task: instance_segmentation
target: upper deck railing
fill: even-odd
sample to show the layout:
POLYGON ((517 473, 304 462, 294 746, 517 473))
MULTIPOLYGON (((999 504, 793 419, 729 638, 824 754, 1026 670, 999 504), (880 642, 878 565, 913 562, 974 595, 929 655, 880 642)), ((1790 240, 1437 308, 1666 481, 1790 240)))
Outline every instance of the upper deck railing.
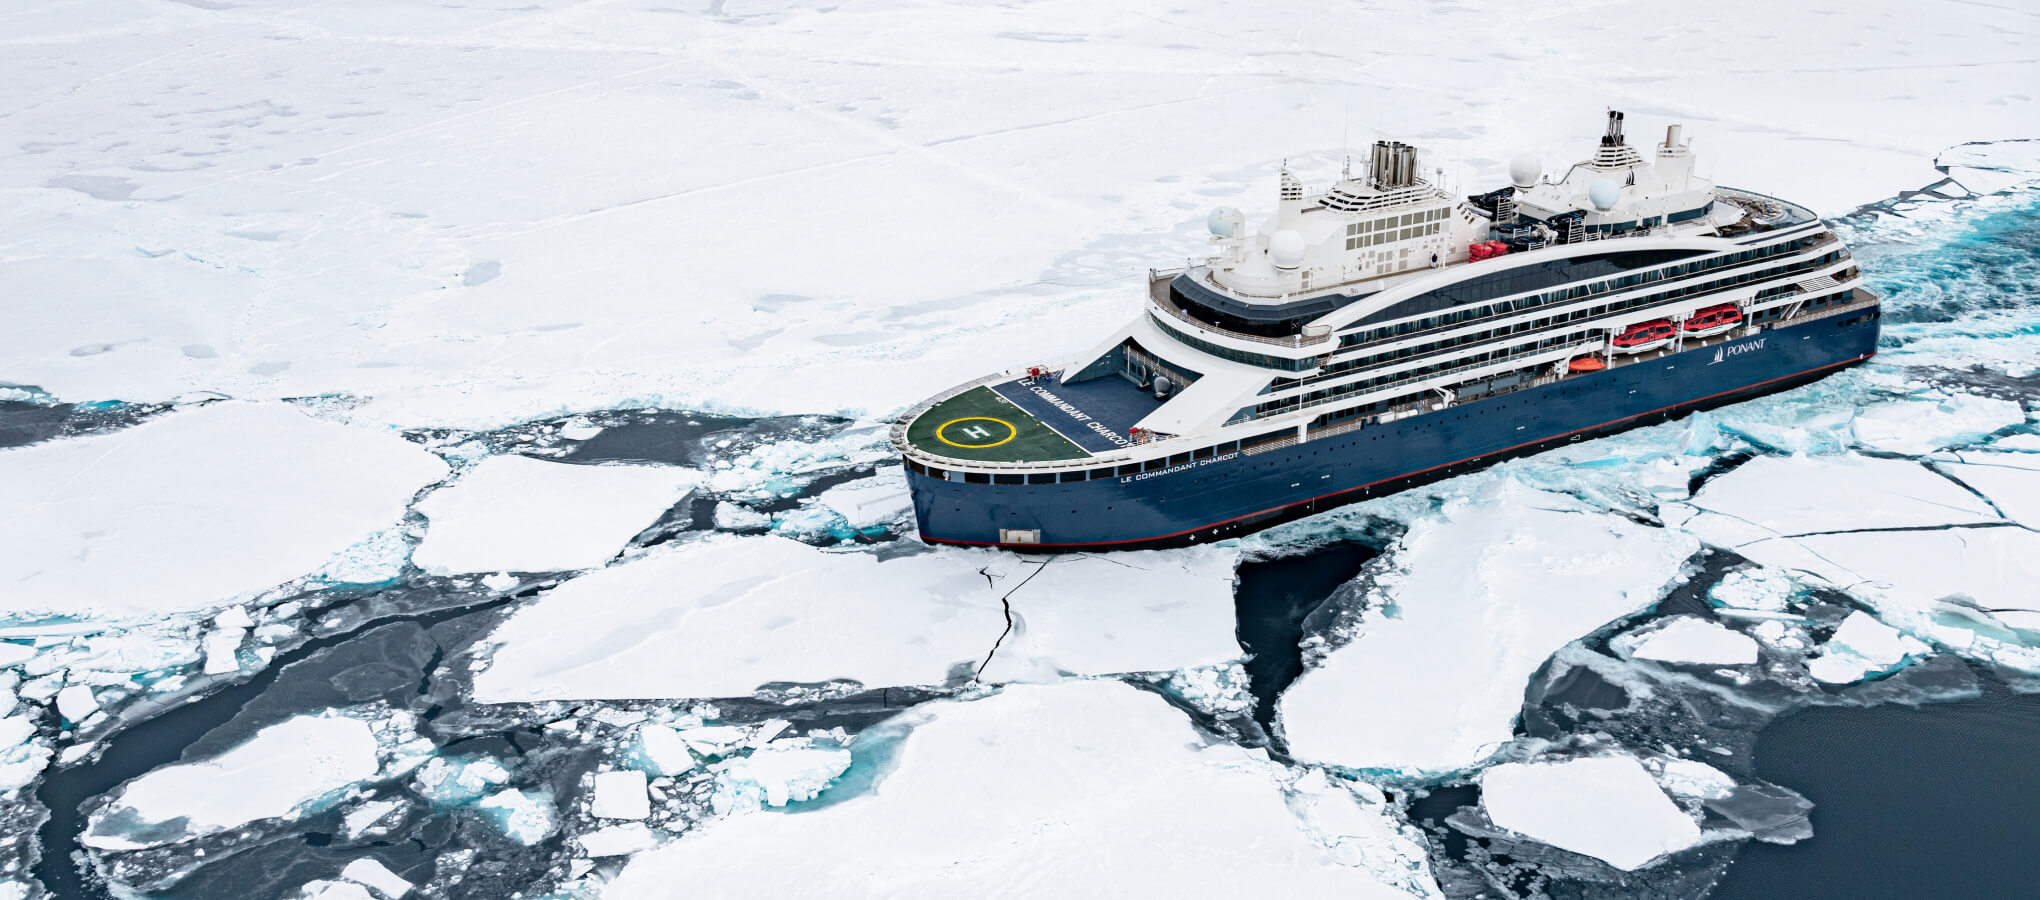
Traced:
POLYGON ((1283 337, 1272 337, 1241 333, 1192 317, 1175 303, 1169 287, 1175 276, 1181 274, 1184 270, 1151 270, 1149 274, 1150 297, 1154 307, 1189 325, 1224 337, 1290 348, 1299 348, 1323 343, 1332 339, 1329 326, 1304 326, 1304 333, 1283 337))

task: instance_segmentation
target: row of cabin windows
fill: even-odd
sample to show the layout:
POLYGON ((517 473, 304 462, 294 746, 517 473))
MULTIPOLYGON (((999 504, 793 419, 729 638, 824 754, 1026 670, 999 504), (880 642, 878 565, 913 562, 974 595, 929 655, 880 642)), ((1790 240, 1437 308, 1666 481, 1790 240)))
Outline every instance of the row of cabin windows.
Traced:
MULTIPOLYGON (((1255 419, 1342 397, 1452 368, 1458 368, 1522 353, 1533 352, 1582 340, 1600 330, 1594 329, 1543 339, 1533 344, 1518 344, 1507 349, 1459 357, 1414 370, 1400 372, 1311 392, 1295 397, 1259 404, 1255 408, 1255 419)), ((1846 304, 1854 299, 1854 290, 1845 291, 1810 301, 1804 309, 1811 310, 1846 304)), ((1779 321, 1785 315, 1786 307, 1780 306, 1754 314, 1749 319, 1749 324, 1762 324, 1779 321)), ((1795 290, 1792 285, 1762 291, 1755 299, 1764 300, 1795 290)), ((1393 406, 1404 401, 1399 398, 1386 403, 1393 406)), ((1594 314, 1599 315, 1606 307, 1597 307, 1594 314)), ((1421 398, 1425 394, 1421 392, 1411 398, 1421 398)))
MULTIPOLYGON (((1505 277, 1514 273, 1506 272, 1447 285, 1402 302, 1370 319, 1405 308, 1415 311, 1440 305, 1436 301, 1450 296, 1458 300, 1438 315, 1342 334, 1340 338, 1342 346, 1354 346, 1533 307, 1585 298, 1598 293, 1627 288, 1652 281, 1666 280, 1797 251, 1812 243, 1817 237, 1808 238, 1743 251, 1703 261, 1685 262, 1641 272, 1635 272, 1591 284, 1577 285, 1478 306, 1459 306, 1491 298, 1497 294, 1486 289, 1520 280, 1505 277), (1481 298, 1456 297, 1470 290, 1488 295, 1481 298)), ((1569 260, 1556 260, 1541 266, 1524 267, 1525 279, 1544 274, 1544 269, 1564 267, 1569 260)))
MULTIPOLYGON (((1558 324, 1600 316, 1610 312, 1651 305, 1825 266, 1839 258, 1840 250, 1812 261, 1741 273, 1722 279, 1688 285, 1622 301, 1588 308, 1584 307, 1542 318, 1516 323, 1512 326, 1476 332, 1370 355, 1343 359, 1324 366, 1319 375, 1286 383, 1279 381, 1271 390, 1278 390, 1310 383, 1345 372, 1424 355, 1455 347, 1546 328, 1558 324)), ((1765 289, 1753 299, 1760 301, 1795 291, 1795 285, 1787 284, 1765 289)))
POLYGON ((1349 223, 1345 229, 1348 237, 1390 231, 1400 228, 1408 228, 1430 222, 1439 222, 1449 217, 1450 209, 1441 207, 1428 210, 1423 210, 1366 221, 1349 223))
POLYGON ((1348 237, 1345 246, 1346 250, 1350 251, 1397 241, 1407 241, 1417 237, 1438 235, 1443 223, 1433 222, 1404 228, 1348 237))
MULTIPOLYGON (((1449 370, 1507 358, 1511 356, 1535 352, 1585 340, 1601 329, 1585 329, 1564 334, 1550 336, 1534 341, 1495 349, 1491 351, 1455 357, 1422 367, 1364 379, 1260 404, 1255 407, 1255 417, 1260 418, 1406 381, 1418 379, 1449 370)), ((1427 389, 1414 396, 1422 397, 1427 389)))
POLYGON ((1258 367, 1291 371, 1300 371, 1314 367, 1315 358, 1289 359, 1233 349, 1204 340, 1180 330, 1160 315, 1151 312, 1149 317, 1158 327, 1176 339, 1196 349, 1217 357, 1258 367))

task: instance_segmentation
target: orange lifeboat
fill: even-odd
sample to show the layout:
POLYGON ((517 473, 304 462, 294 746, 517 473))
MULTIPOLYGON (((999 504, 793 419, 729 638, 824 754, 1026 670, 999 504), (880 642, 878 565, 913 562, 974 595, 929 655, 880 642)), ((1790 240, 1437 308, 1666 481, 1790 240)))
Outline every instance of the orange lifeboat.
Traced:
POLYGON ((1574 358, 1567 364, 1570 372, 1577 373, 1594 372, 1608 368, 1606 364, 1599 356, 1588 355, 1574 358))

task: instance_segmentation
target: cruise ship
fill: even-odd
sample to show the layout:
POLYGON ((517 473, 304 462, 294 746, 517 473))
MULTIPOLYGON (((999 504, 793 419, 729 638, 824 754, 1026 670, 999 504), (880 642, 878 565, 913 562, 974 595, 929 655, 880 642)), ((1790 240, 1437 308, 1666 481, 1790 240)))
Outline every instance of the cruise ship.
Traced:
POLYGON ((1222 207, 1209 214, 1210 256, 1186 268, 1151 271, 1141 313, 1082 354, 987 376, 927 399, 894 423, 891 438, 903 456, 921 537, 930 542, 1044 551, 1150 548, 1216 541, 1508 459, 1804 384, 1873 356, 1879 337, 1880 300, 1864 287, 1850 251, 1817 215, 1787 200, 1717 185, 1695 174, 1693 149, 1673 124, 1649 157, 1626 142, 1623 113, 1612 111, 1591 157, 1554 172, 1527 154, 1510 162, 1508 186, 1474 196, 1454 197, 1421 171, 1416 147, 1385 140, 1321 194, 1311 192, 1283 166, 1273 216, 1251 232, 1241 211, 1222 207))

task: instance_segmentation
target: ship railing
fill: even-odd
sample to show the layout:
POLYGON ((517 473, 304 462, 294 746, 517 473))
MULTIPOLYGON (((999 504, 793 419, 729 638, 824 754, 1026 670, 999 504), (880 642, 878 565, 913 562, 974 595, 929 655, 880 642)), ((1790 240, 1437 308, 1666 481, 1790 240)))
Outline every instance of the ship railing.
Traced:
POLYGON ((1846 303, 1803 312, 1790 318, 1780 320, 1776 325, 1794 324, 1871 308, 1882 302, 1878 296, 1859 286, 1852 289, 1865 298, 1846 303))
POLYGON ((1168 287, 1174 276, 1163 278, 1159 272, 1151 272, 1150 297, 1153 306, 1192 327, 1224 337, 1290 348, 1299 348, 1324 343, 1332 338, 1331 332, 1328 326, 1304 326, 1305 333, 1283 337, 1273 337, 1247 334, 1233 331, 1193 317, 1175 303, 1168 287))
MULTIPOLYGON (((1532 356, 1557 353, 1569 358, 1591 348, 1597 348, 1605 343, 1604 338, 1594 337, 1567 344, 1536 348, 1500 357, 1493 357, 1448 369, 1387 383, 1367 390, 1366 392, 1386 391, 1418 384, 1475 369, 1498 365, 1532 356)), ((1290 413, 1350 399, 1352 394, 1339 397, 1330 397, 1273 410, 1262 418, 1290 413)))

